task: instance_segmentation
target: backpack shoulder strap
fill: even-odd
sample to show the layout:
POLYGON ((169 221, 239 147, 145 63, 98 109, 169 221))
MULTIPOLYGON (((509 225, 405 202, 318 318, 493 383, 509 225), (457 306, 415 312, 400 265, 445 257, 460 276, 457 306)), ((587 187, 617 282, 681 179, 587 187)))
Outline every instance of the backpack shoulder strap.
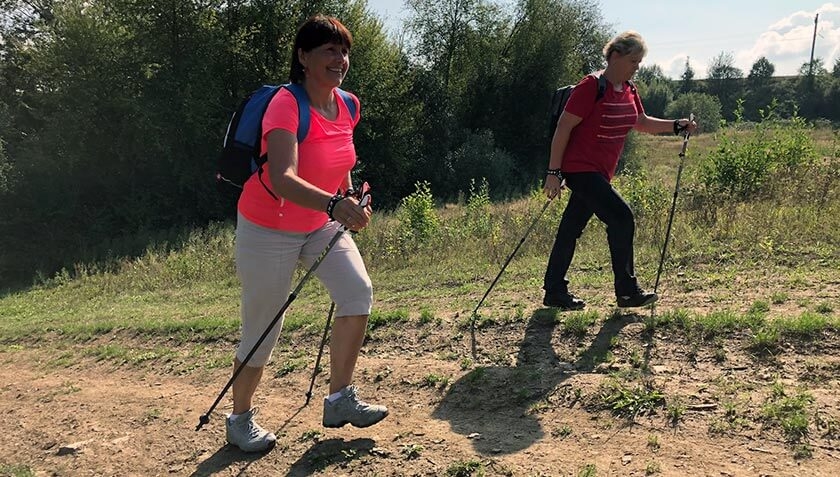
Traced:
POLYGON ((597 73, 592 75, 597 79, 598 87, 595 100, 597 103, 600 99, 604 97, 607 85, 607 81, 603 74, 597 73))
POLYGON ((308 133, 310 122, 310 104, 307 92, 302 85, 295 83, 283 84, 282 86, 290 91, 297 101, 299 114, 299 121, 297 135, 297 142, 300 143, 304 140, 308 133))
POLYGON ((345 103, 350 113, 350 114, 354 121, 357 119, 357 115, 358 113, 355 101, 353 99, 350 93, 340 88, 336 88, 338 93, 345 103))

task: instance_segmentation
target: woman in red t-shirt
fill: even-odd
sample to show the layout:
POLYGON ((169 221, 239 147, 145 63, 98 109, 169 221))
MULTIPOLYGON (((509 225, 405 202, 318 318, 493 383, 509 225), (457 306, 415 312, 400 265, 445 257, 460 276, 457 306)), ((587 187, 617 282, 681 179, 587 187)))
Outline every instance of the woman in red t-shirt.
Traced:
MULTIPOLYGON (((260 174, 254 174, 245 184, 239 200, 235 250, 237 274, 242 284, 242 337, 235 356, 235 370, 240 366, 289 296, 293 274, 298 262, 311 267, 342 227, 354 231, 362 230, 370 221, 371 209, 346 192, 353 188, 350 173, 356 161, 352 130, 358 122, 337 90, 347 73, 352 35, 337 19, 319 15, 309 19, 298 31, 292 55, 290 80, 305 89, 310 105, 309 132, 301 143, 296 142, 299 118, 297 100, 283 87, 268 105, 262 124, 262 152, 268 156, 260 174)), ((368 427, 388 416, 387 408, 361 401, 351 383, 372 305, 372 285, 360 254, 350 234, 342 234, 314 273, 326 288, 337 308, 330 343, 330 394, 324 399, 323 422, 324 427, 340 427, 348 423, 358 427, 368 427)), ((276 437, 255 423, 252 399, 282 327, 282 319, 270 332, 245 365, 233 385, 233 410, 226 420, 226 439, 244 451, 264 451, 275 445, 276 437)), ((350 96, 358 111, 358 98, 350 96)))
POLYGON ((566 275, 572 260, 577 240, 593 215, 606 224, 618 307, 637 307, 655 302, 659 297, 640 288, 635 277, 633 251, 635 225, 632 210, 610 183, 630 129, 651 133, 694 131, 697 125, 688 119, 668 120, 647 116, 636 90, 630 82, 647 51, 645 43, 637 32, 627 31, 613 38, 603 49, 607 67, 600 74, 606 81, 606 89, 598 100, 598 75, 589 75, 582 79, 574 89, 558 122, 551 145, 550 158, 544 189, 546 196, 553 199, 566 185, 572 191, 559 226, 544 278, 544 305, 565 310, 583 309, 585 302, 569 292, 566 275))

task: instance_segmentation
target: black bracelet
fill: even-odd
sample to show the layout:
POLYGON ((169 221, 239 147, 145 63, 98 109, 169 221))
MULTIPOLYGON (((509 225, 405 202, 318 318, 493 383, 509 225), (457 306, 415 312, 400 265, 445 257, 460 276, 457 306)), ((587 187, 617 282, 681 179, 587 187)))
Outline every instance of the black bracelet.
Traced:
POLYGON ((326 212, 331 220, 336 220, 333 214, 336 204, 346 197, 337 194, 331 197, 326 208, 326 212))
POLYGON ((560 169, 556 169, 547 169, 546 172, 547 175, 551 175, 555 176, 560 180, 562 181, 563 177, 560 169))

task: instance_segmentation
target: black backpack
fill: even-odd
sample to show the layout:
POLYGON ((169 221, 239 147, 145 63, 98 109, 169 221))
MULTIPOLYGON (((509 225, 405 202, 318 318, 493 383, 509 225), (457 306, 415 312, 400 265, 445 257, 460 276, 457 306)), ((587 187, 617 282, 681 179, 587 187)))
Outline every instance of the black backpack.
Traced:
MULTIPOLYGON (((247 96, 241 103, 232 116, 224 137, 223 148, 218 160, 216 176, 216 181, 220 188, 241 190, 244 184, 255 172, 261 174, 263 164, 267 161, 267 156, 261 155, 262 119, 271 100, 281 88, 286 88, 292 93, 298 103, 299 119, 297 142, 301 143, 308 134, 310 122, 310 112, 308 95, 302 85, 292 83, 280 85, 264 85, 247 96)), ((357 108, 349 93, 338 88, 338 93, 345 103, 352 117, 357 118, 357 108)), ((267 186, 263 183, 267 191, 277 199, 267 186)))
MULTIPOLYGON (((548 135, 550 142, 553 137, 559 119, 576 85, 568 85, 557 89, 553 95, 551 103, 549 126, 548 135)), ((599 101, 605 94, 607 80, 600 74, 591 74, 598 80, 598 90, 596 94, 595 102, 599 101)), ((636 89, 631 80, 627 82, 634 94, 636 93, 636 89)))

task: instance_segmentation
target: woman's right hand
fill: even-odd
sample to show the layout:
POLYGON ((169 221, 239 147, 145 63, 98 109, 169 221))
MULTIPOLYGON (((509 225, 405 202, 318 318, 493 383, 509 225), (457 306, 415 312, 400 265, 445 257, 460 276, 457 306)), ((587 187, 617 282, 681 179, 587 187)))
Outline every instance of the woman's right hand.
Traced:
POLYGON ((335 206, 333 212, 333 218, 350 231, 357 232, 368 226, 369 224, 372 211, 370 205, 361 206, 356 198, 351 196, 347 196, 338 202, 335 206))
POLYGON ((565 188, 565 180, 562 180, 555 175, 549 174, 546 177, 544 188, 544 192, 547 198, 552 199, 560 195, 561 191, 565 188))

